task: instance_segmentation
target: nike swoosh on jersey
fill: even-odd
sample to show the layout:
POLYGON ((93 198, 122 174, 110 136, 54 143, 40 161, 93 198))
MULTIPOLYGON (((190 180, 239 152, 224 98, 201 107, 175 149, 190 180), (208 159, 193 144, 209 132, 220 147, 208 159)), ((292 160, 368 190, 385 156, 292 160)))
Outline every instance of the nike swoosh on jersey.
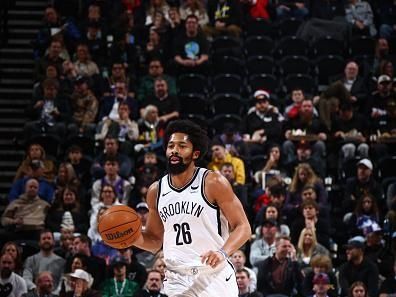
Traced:
POLYGON ((162 196, 166 196, 168 194, 172 192, 173 191, 169 191, 167 192, 162 194, 162 196))

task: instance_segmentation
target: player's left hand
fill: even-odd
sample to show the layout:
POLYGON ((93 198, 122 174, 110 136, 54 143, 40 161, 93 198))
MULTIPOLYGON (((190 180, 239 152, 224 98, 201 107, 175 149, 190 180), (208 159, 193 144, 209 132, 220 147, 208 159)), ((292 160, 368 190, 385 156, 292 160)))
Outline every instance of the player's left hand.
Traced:
POLYGON ((223 254, 218 251, 209 251, 201 255, 201 263, 203 263, 212 267, 213 268, 215 268, 221 263, 225 260, 223 254))

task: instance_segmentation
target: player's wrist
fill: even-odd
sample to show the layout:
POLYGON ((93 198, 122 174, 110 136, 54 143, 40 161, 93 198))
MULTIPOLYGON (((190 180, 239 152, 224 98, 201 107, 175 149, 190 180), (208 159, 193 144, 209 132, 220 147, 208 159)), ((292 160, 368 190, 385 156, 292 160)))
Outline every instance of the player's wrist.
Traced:
POLYGON ((216 251, 223 255, 224 259, 227 259, 228 258, 228 254, 227 253, 224 249, 220 248, 220 249, 216 251))

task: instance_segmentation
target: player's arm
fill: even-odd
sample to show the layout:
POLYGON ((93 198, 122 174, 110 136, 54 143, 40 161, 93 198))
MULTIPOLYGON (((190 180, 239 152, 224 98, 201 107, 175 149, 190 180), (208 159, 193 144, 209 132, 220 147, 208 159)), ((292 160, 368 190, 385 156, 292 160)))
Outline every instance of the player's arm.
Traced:
POLYGON ((146 199, 149 209, 148 217, 146 223, 146 227, 142 234, 134 243, 136 247, 155 253, 161 249, 163 241, 163 235, 164 231, 162 222, 159 216, 157 209, 157 204, 158 182, 152 184, 148 190, 147 194, 146 199))
MULTIPOLYGON (((205 183, 205 191, 206 195, 210 201, 218 205, 222 211, 229 223, 231 231, 230 235, 222 248, 227 255, 230 255, 240 248, 251 236, 251 228, 241 203, 238 198, 234 193, 231 186, 226 178, 218 173, 212 172, 208 174, 205 183)), ((205 261, 210 265, 214 267, 219 263, 216 259, 218 255, 217 251, 215 254, 210 251, 204 255, 202 260, 205 261)))

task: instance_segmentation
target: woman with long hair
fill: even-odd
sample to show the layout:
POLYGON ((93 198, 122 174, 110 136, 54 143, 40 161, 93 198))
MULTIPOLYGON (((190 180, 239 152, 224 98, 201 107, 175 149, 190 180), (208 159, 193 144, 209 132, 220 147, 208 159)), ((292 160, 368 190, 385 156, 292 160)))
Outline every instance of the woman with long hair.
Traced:
POLYGON ((329 255, 329 251, 322 245, 317 241, 316 235, 314 230, 310 228, 304 228, 301 232, 299 238, 297 246, 297 259, 300 264, 300 266, 305 272, 309 268, 310 262, 313 256, 320 254, 321 255, 329 255))
POLYGON ((65 229, 72 230, 72 232, 86 234, 88 227, 86 217, 86 213, 81 206, 79 196, 77 191, 74 187, 67 186, 58 193, 53 204, 48 212, 46 219, 46 226, 53 232, 55 232, 54 236, 57 238, 60 238, 61 229, 65 229))
POLYGON ((74 168, 71 163, 67 162, 64 162, 59 165, 58 170, 58 174, 55 180, 56 187, 56 191, 58 192, 62 191, 65 187, 69 186, 79 190, 80 185, 80 182, 74 169, 74 168))
POLYGON ((0 255, 9 254, 14 259, 15 267, 13 271, 19 275, 22 275, 23 271, 23 269, 22 248, 12 241, 8 241, 2 247, 0 255))
POLYGON ((354 211, 348 219, 348 215, 344 220, 346 224, 348 229, 349 237, 360 235, 364 235, 362 228, 365 222, 373 221, 374 222, 379 223, 381 220, 379 208, 377 203, 377 199, 369 193, 365 194, 358 201, 354 211))
POLYGON ((368 294, 367 286, 362 282, 360 281, 356 281, 350 286, 348 294, 348 297, 369 297, 368 294))
POLYGON ((31 175, 31 170, 30 164, 34 161, 42 161, 44 166, 43 171, 43 176, 47 181, 52 182, 54 181, 55 175, 56 170, 54 162, 46 157, 46 152, 42 145, 37 143, 33 143, 28 146, 26 151, 25 158, 22 162, 18 168, 15 176, 14 181, 20 178, 31 175))
POLYGON ((310 165, 306 163, 302 163, 297 166, 289 188, 285 203, 285 208, 291 216, 295 215, 303 200, 302 194, 303 190, 306 185, 312 185, 316 193, 316 201, 318 204, 325 205, 327 202, 327 193, 325 189, 322 181, 315 173, 310 165))

